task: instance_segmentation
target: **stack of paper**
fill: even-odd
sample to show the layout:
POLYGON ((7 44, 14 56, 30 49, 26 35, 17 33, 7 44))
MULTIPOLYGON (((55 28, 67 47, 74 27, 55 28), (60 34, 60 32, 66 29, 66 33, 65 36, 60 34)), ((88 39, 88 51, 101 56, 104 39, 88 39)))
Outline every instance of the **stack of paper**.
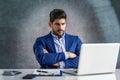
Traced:
POLYGON ((60 70, 48 69, 35 69, 32 74, 34 74, 40 76, 62 76, 62 71, 60 70))

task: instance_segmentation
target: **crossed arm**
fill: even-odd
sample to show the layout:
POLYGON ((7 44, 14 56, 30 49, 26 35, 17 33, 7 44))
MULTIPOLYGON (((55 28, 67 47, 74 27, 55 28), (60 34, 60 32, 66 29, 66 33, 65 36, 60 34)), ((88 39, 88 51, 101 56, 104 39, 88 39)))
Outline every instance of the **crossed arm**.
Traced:
MULTIPOLYGON (((68 56, 68 58, 75 58, 77 55, 76 54, 71 52, 67 52, 68 56)), ((58 67, 61 65, 58 63, 54 63, 56 64, 52 64, 53 66, 58 67)), ((43 49, 44 54, 48 54, 49 52, 45 49, 43 49)))
POLYGON ((68 59, 65 58, 65 56, 64 52, 58 53, 53 53, 47 52, 49 51, 41 46, 43 45, 36 45, 38 46, 34 47, 34 50, 36 58, 38 62, 41 66, 51 65, 57 67, 61 66, 60 65, 59 62, 64 62, 65 66, 65 68, 77 68, 78 66, 79 55, 71 52, 67 52, 68 56, 68 59))
POLYGON ((82 44, 80 40, 78 40, 80 39, 76 40, 74 44, 70 46, 69 51, 65 52, 56 53, 55 51, 51 51, 52 47, 51 49, 52 45, 50 48, 50 44, 49 47, 45 45, 47 44, 45 42, 41 40, 37 40, 36 43, 35 42, 33 49, 34 47, 34 52, 37 60, 40 65, 44 67, 43 68, 46 66, 53 66, 58 67, 61 65, 58 63, 63 62, 64 62, 65 66, 65 68, 77 68, 78 67, 78 63, 80 50, 81 44, 82 44), (66 57, 65 53, 66 55, 67 53, 67 59, 66 57))

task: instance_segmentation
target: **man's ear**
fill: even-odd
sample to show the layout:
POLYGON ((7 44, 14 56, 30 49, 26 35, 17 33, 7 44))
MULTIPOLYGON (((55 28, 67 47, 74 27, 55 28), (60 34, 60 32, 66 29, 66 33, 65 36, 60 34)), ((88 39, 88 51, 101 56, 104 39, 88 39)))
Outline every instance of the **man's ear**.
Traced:
POLYGON ((48 23, 51 28, 52 23, 50 22, 48 23))

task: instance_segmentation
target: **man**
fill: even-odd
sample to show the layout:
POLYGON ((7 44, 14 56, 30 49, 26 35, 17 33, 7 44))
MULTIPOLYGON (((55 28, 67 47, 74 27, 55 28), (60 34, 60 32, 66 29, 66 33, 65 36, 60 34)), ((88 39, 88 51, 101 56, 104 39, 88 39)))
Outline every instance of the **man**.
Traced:
POLYGON ((66 11, 64 11, 60 9, 55 9, 51 11, 49 17, 50 15, 50 18, 49 25, 51 29, 50 33, 44 36, 37 38, 35 43, 33 47, 36 58, 42 69, 43 68, 77 68, 78 66, 79 57, 80 53, 80 48, 82 43, 78 36, 68 35, 70 34, 65 33, 66 26, 66 22, 67 16, 65 12, 66 11))

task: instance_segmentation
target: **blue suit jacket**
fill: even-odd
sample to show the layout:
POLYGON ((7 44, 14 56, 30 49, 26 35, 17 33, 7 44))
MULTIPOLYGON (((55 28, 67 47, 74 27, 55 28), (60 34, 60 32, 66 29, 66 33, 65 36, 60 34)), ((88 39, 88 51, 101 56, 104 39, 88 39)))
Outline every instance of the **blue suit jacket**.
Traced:
POLYGON ((80 53, 80 48, 82 43, 78 36, 76 36, 70 35, 65 33, 65 47, 67 52, 72 52, 76 54, 78 56, 74 58, 71 58, 65 59, 65 55, 64 52, 58 53, 56 53, 56 51, 53 38, 50 32, 48 35, 41 37, 37 38, 35 43, 33 47, 34 52, 37 60, 41 67, 44 68, 57 68, 53 66, 52 65, 59 62, 64 61, 65 65, 65 68, 77 68, 78 66, 79 57, 80 53), (43 49, 45 49, 49 52, 48 54, 44 54, 43 49))

